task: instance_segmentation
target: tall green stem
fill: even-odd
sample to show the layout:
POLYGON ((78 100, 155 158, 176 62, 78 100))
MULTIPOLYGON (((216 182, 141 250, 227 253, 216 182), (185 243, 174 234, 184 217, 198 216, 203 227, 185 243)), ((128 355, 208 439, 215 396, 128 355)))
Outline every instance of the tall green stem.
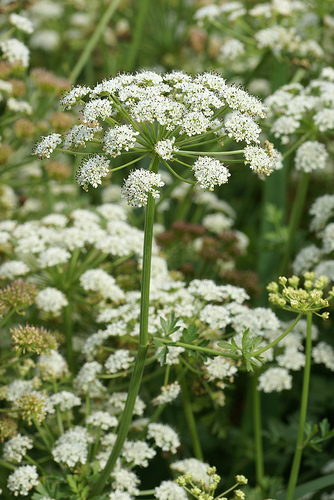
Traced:
POLYGON ((300 177, 294 202, 291 213, 288 231, 288 238, 287 243, 285 247, 285 251, 279 270, 279 275, 284 275, 292 252, 293 246, 297 229, 302 215, 309 182, 309 173, 302 172, 300 177))
POLYGON ((306 338, 305 361, 302 392, 300 416, 298 434, 295 452, 292 465, 287 491, 286 500, 293 500, 294 493, 298 478, 303 449, 303 441, 307 410, 309 388, 311 365, 312 332, 312 313, 308 312, 307 315, 307 334, 306 338))
POLYGON ((72 71, 69 77, 69 79, 73 85, 76 81, 82 70, 86 64, 92 52, 97 44, 105 29, 112 16, 116 10, 121 0, 112 0, 102 16, 94 32, 86 45, 84 50, 79 58, 72 71))
POLYGON ((203 454, 199 437, 197 430, 196 422, 193 411, 188 390, 187 383, 183 377, 180 381, 184 411, 191 439, 193 450, 194 456, 199 460, 203 461, 203 454))
MULTIPOLYGON (((136 399, 138 395, 144 370, 148 347, 148 328, 149 306, 150 283, 152 250, 155 201, 153 197, 149 195, 145 213, 144 238, 141 290, 140 325, 139 346, 134 368, 129 385, 128 394, 122 418, 119 425, 117 436, 113 449, 103 470, 91 492, 93 497, 101 494, 105 484, 108 480, 111 473, 120 454, 124 443, 126 439, 131 422, 136 399)), ((157 173, 159 164, 159 159, 157 156, 152 159, 150 170, 157 173)))
POLYGON ((73 340, 72 336, 73 336, 72 313, 72 307, 70 303, 65 307, 64 314, 65 327, 66 341, 66 356, 70 370, 73 374, 75 368, 75 364, 73 350, 73 340))
POLYGON ((139 11, 137 14, 136 25, 134 31, 133 39, 128 54, 126 64, 126 69, 131 72, 134 68, 136 60, 136 57, 139 51, 140 43, 143 38, 143 32, 144 30, 146 17, 150 0, 142 0, 137 4, 139 11))
POLYGON ((261 406, 261 401, 260 392, 257 388, 258 378, 257 376, 252 376, 252 388, 253 416, 253 429, 254 435, 255 455, 256 475, 257 485, 260 486, 262 482, 264 475, 263 445, 262 438, 262 429, 261 406))

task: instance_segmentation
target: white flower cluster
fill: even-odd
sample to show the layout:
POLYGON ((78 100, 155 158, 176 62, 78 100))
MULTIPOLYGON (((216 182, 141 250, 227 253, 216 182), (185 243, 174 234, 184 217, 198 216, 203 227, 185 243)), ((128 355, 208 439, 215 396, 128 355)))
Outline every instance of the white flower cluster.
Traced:
POLYGON ((273 135, 281 140, 282 144, 287 144, 296 134, 304 134, 306 130, 313 130, 314 140, 304 142, 297 150, 295 159, 296 169, 306 172, 312 172, 325 169, 329 156, 326 148, 323 143, 327 135, 332 133, 334 126, 334 103, 333 99, 334 83, 330 77, 330 72, 324 70, 317 79, 313 80, 306 86, 296 83, 284 85, 265 100, 268 107, 268 117, 273 135), (316 139, 321 137, 321 142, 316 139))
POLYGON ((237 113, 233 113, 232 116, 227 119, 224 125, 229 137, 234 138, 236 142, 244 141, 248 144, 260 144, 259 136, 261 132, 261 128, 259 126, 254 120, 253 118, 245 114, 237 113))
POLYGON ((74 387, 79 394, 86 394, 92 397, 98 397, 105 391, 105 387, 101 384, 96 375, 102 371, 102 365, 95 361, 91 361, 84 364, 77 375, 74 380, 74 387))
POLYGON ((7 486, 10 491, 12 491, 15 497, 19 495, 26 496, 28 495, 30 490, 39 484, 37 469, 36 465, 23 465, 25 466, 18 467, 13 473, 9 475, 7 482, 7 486))
POLYGON ((11 24, 21 31, 25 33, 30 34, 34 31, 33 28, 33 23, 27 18, 21 15, 15 13, 11 13, 8 19, 11 24))
POLYGON ((126 198, 129 205, 140 207, 145 206, 147 203, 149 194, 153 196, 156 200, 160 196, 159 191, 154 188, 165 186, 163 185, 166 184, 162 181, 160 175, 153 172, 142 169, 138 169, 131 172, 125 181, 122 187, 122 197, 126 198))
MULTIPOLYGON (((122 468, 116 465, 116 466, 112 474, 113 481, 111 486, 120 493, 124 493, 125 490, 127 492, 131 495, 137 496, 139 493, 138 485, 140 484, 140 481, 136 474, 128 469, 122 468)), ((116 500, 123 497, 121 496, 117 496, 116 500)))
POLYGON ((82 274, 80 278, 80 283, 83 288, 87 291, 94 291, 100 293, 103 298, 112 300, 114 302, 118 302, 124 298, 124 293, 116 283, 115 279, 105 271, 102 269, 90 269, 82 274))
POLYGON ((148 444, 144 441, 125 441, 122 452, 122 457, 130 464, 139 466, 144 467, 148 467, 148 460, 152 458, 156 455, 156 451, 152 448, 150 448, 148 444))
POLYGON ((42 290, 38 292, 36 299, 36 304, 38 308, 48 313, 52 313, 55 317, 61 314, 62 309, 68 305, 68 301, 64 293, 57 289, 52 287, 47 287, 42 290))
POLYGON ((88 452, 89 436, 87 430, 79 425, 71 428, 60 436, 55 443, 52 449, 52 453, 54 460, 58 463, 64 464, 68 467, 73 467, 80 463, 81 464, 85 464, 88 459, 88 452))
POLYGON ((90 185, 96 188, 102 183, 102 178, 107 176, 110 170, 110 164, 109 160, 104 157, 100 155, 95 155, 83 161, 79 169, 76 173, 76 179, 79 186, 82 186, 85 191, 88 191, 88 186, 90 185))
POLYGON ((113 354, 111 354, 105 362, 104 366, 108 373, 116 373, 120 371, 126 370, 130 367, 130 363, 132 363, 135 358, 130 354, 129 350, 125 349, 119 349, 113 354))
MULTIPOLYGON (((114 158, 125 152, 143 153, 147 156, 155 153, 165 161, 179 161, 178 157, 184 155, 189 156, 187 150, 183 154, 182 147, 190 148, 201 143, 206 135, 214 137, 221 142, 224 136, 231 137, 237 142, 242 141, 249 145, 255 145, 259 143, 260 126, 255 122, 257 117, 265 118, 264 107, 262 102, 239 87, 227 84, 223 78, 213 73, 207 73, 191 76, 180 71, 162 74, 144 70, 134 75, 122 74, 98 84, 93 88, 79 86, 71 89, 61 101, 68 109, 78 103, 83 104, 81 124, 75 125, 65 137, 64 145, 65 149, 86 145, 88 141, 100 142, 106 154, 114 158), (160 126, 158 138, 151 134, 149 124, 156 123, 160 126), (223 116, 227 106, 233 113, 224 123, 223 116)), ((101 184, 101 180, 109 171, 109 160, 97 155, 88 160, 84 160, 77 174, 78 183, 86 190, 89 184, 95 187, 101 184)), ((200 183, 202 187, 212 189, 214 185, 220 185, 226 182, 229 175, 225 167, 208 157, 206 167, 209 172, 205 177, 203 165, 200 183)), ((61 143, 60 134, 53 134, 43 139, 33 153, 48 158, 56 145, 61 143)), ((128 194, 133 204, 140 207, 146 203, 145 195, 142 201, 133 194, 128 194)), ((200 167, 195 163, 193 169, 196 174, 200 167)), ((201 157, 198 162, 204 162, 206 157, 201 157)))
POLYGON ((333 254, 334 248, 334 223, 331 221, 334 214, 334 195, 323 195, 315 200, 310 209, 310 213, 313 217, 310 224, 310 230, 315 231, 317 236, 320 240, 320 246, 317 246, 313 243, 305 247, 297 254, 293 263, 293 271, 297 274, 301 274, 308 271, 312 271, 316 272, 317 276, 325 275, 332 283, 334 280, 334 258, 333 254))
POLYGON ((188 458, 186 459, 180 460, 173 463, 170 466, 171 469, 184 474, 189 474, 192 476, 192 480, 196 483, 202 481, 207 488, 209 485, 209 478, 207 474, 207 470, 209 465, 195 458, 188 458))
POLYGON ((147 438, 151 438, 155 440, 155 445, 160 448, 164 451, 169 451, 176 454, 177 449, 181 444, 177 434, 170 426, 162 424, 156 423, 150 423, 148 426, 147 438))
POLYGON ((159 406, 174 401, 178 396, 180 394, 181 388, 178 382, 176 381, 171 384, 167 386, 162 386, 161 389, 161 393, 151 401, 154 406, 159 406))
POLYGON ((249 163, 250 167, 254 171, 260 176, 268 175, 275 170, 282 168, 282 155, 274 149, 265 149, 255 146, 248 146, 244 149, 245 163, 249 163))
POLYGON ((86 422, 87 424, 92 426, 101 427, 102 430, 107 430, 110 428, 117 427, 118 423, 118 421, 116 417, 104 411, 95 411, 86 418, 86 422))
POLYGON ((228 178, 231 175, 226 167, 218 160, 204 156, 200 156, 195 162, 192 168, 195 177, 202 188, 205 189, 213 190, 215 185, 220 185, 224 184, 228 182, 228 178))
POLYGON ((182 487, 178 485, 173 481, 169 480, 164 480, 159 486, 155 488, 155 497, 159 500, 187 500, 188 498, 186 492, 182 487))
POLYGON ((33 449, 33 440, 27 436, 23 436, 20 434, 18 434, 5 443, 3 451, 3 459, 12 462, 21 462, 23 457, 26 453, 28 449, 33 449))
POLYGON ((158 155, 162 158, 166 160, 170 160, 173 158, 173 154, 179 150, 175 145, 175 136, 171 139, 161 140, 156 143, 155 146, 155 150, 158 155))
POLYGON ((87 142, 93 139, 96 132, 103 129, 100 127, 91 127, 84 124, 76 125, 66 134, 64 141, 64 149, 71 149, 72 146, 76 147, 81 146, 85 147, 87 142))
POLYGON ((47 354, 42 354, 38 357, 37 367, 41 376, 43 380, 57 380, 61 379, 68 374, 68 366, 66 361, 62 355, 58 351, 54 350, 50 350, 47 354))
POLYGON ((135 146, 136 138, 139 134, 132 126, 128 125, 117 125, 113 128, 110 128, 103 138, 104 145, 104 149, 110 156, 115 157, 122 154, 123 150, 127 151, 135 146))
POLYGON ((271 367, 259 376, 259 380, 258 389, 262 391, 267 393, 274 392, 280 392, 284 390, 290 390, 292 387, 292 376, 289 374, 287 369, 282 367, 271 367))
POLYGON ((56 133, 51 134, 51 135, 43 137, 42 141, 36 145, 35 150, 34 148, 33 154, 37 155, 41 159, 46 158, 50 158, 51 153, 54 151, 57 146, 57 145, 61 144, 62 140, 61 139, 61 135, 57 133, 56 133))
POLYGON ((3 53, 3 57, 7 59, 9 63, 26 68, 29 64, 29 60, 30 54, 29 50, 25 44, 14 38, 8 38, 0 42, 0 48, 3 53))
POLYGON ((295 163, 296 169, 301 171, 308 172, 324 169, 328 160, 329 156, 325 146, 317 141, 306 141, 297 149, 295 157, 295 163))
POLYGON ((219 60, 227 65, 232 55, 239 62, 238 56, 242 56, 244 53, 242 41, 246 35, 251 37, 256 43, 259 52, 270 49, 277 58, 287 54, 294 57, 315 58, 321 59, 325 56, 322 42, 321 46, 315 39, 309 40, 309 24, 305 30, 305 21, 301 21, 301 12, 303 15, 302 19, 312 19, 311 23, 320 22, 321 18, 317 16, 311 6, 297 0, 281 0, 256 4, 247 10, 242 2, 230 1, 218 5, 209 3, 196 11, 194 17, 200 27, 209 24, 207 28, 214 41, 217 32, 210 29, 210 24, 222 34, 226 25, 230 31, 232 25, 241 15, 248 29, 244 33, 239 29, 243 26, 238 25, 238 29, 234 30, 236 38, 228 39, 223 43, 219 60), (227 60, 223 59, 222 54, 227 60))
POLYGON ((71 410, 73 407, 81 405, 81 399, 77 396, 71 392, 67 391, 60 391, 55 393, 49 397, 46 401, 46 408, 48 413, 53 414, 55 413, 55 407, 58 405, 61 412, 65 412, 67 410, 71 410))
POLYGON ((40 253, 37 262, 38 266, 42 269, 59 265, 67 263, 71 257, 71 253, 65 249, 57 246, 53 246, 55 247, 50 247, 40 253))
POLYGON ((14 277, 21 276, 27 274, 30 270, 29 268, 24 262, 16 260, 12 260, 4 263, 0 265, 0 278, 7 278, 12 280, 16 278, 14 277))

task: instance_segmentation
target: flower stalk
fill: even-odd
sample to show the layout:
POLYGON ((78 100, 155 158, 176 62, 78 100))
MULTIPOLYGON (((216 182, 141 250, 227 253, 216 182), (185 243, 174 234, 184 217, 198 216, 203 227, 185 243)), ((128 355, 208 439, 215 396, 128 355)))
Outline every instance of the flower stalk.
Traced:
POLYGON ((300 468, 301 461, 304 445, 303 443, 304 431, 306 420, 308 399, 310 378, 311 366, 312 333, 312 312, 307 312, 307 330, 305 354, 305 361, 302 392, 299 425, 297 441, 287 490, 286 500, 292 500, 297 482, 300 468))
MULTIPOLYGON (((148 348, 148 332, 149 310, 150 281, 153 237, 153 230, 155 206, 155 201, 152 195, 149 194, 145 213, 144 234, 143 260, 141 290, 140 323, 139 345, 133 373, 130 381, 127 398, 121 422, 118 429, 117 436, 113 449, 99 478, 92 489, 92 494, 99 495, 102 491, 112 471, 121 452, 124 443, 126 439, 131 422, 134 408, 141 384, 148 348)), ((152 159, 149 170, 157 173, 159 165, 159 158, 156 154, 152 159)))

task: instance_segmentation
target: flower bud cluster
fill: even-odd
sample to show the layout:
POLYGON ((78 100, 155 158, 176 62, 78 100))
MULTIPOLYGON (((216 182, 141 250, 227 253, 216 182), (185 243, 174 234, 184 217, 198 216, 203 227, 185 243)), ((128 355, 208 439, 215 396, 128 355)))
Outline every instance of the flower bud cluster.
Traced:
POLYGON ((317 311, 329 306, 329 300, 334 297, 334 286, 329 293, 328 298, 324 298, 324 289, 328 283, 328 278, 325 276, 320 276, 317 280, 315 273, 308 272, 304 274, 304 284, 303 288, 299 287, 300 282, 300 278, 295 275, 289 278, 283 276, 279 278, 278 283, 272 282, 268 284, 267 289, 269 292, 269 301, 273 304, 278 306, 284 309, 300 313, 307 312, 313 312, 324 319, 328 318, 329 314, 327 311, 319 315, 317 311))

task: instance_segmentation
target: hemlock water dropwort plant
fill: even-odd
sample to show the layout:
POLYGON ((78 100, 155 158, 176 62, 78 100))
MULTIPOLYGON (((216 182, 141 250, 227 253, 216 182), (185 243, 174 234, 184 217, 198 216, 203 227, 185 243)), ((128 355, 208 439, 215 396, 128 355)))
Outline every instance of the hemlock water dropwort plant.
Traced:
MULTIPOLYGON (((81 86, 74 87, 63 97, 62 102, 66 110, 81 104, 79 125, 75 125, 62 139, 60 134, 52 134, 46 137, 35 147, 34 154, 45 159, 62 144, 62 150, 74 154, 80 146, 84 148, 91 142, 100 150, 84 159, 77 173, 77 183, 86 190, 90 186, 97 187, 108 173, 113 170, 110 160, 124 154, 135 155, 134 159, 126 162, 117 169, 132 165, 147 156, 151 156, 166 167, 179 178, 178 168, 191 169, 198 184, 205 189, 213 190, 214 186, 226 183, 230 174, 228 166, 214 157, 223 157, 231 164, 231 155, 244 155, 245 161, 260 176, 267 175, 280 166, 280 155, 268 142, 261 148, 259 137, 262 130, 256 121, 265 117, 264 107, 261 101, 240 88, 226 83, 221 76, 211 73, 191 76, 181 72, 173 72, 161 75, 151 71, 142 71, 135 75, 125 74, 106 80, 92 88, 81 86), (228 145, 223 149, 204 152, 195 150, 204 144, 228 145), (245 143, 243 149, 235 150, 232 141, 245 143), (187 159, 194 160, 191 165, 187 163, 187 159)), ((140 206, 147 203, 141 194, 150 191, 150 187, 161 187, 161 180, 150 165, 150 174, 145 171, 130 175, 131 190, 128 182, 123 189, 123 194, 133 206, 140 206), (138 191, 138 198, 134 196, 134 191, 138 191)))
POLYGON ((121 453, 127 436, 142 378, 149 345, 149 303, 155 199, 159 197, 158 188, 164 186, 159 173, 160 164, 164 165, 179 179, 192 184, 198 183, 203 189, 213 190, 215 186, 227 183, 230 173, 227 165, 215 157, 224 157, 228 163, 233 163, 234 154, 243 157, 254 172, 261 176, 267 175, 280 166, 280 156, 267 141, 261 148, 259 138, 261 130, 257 119, 265 117, 264 106, 259 100, 240 88, 226 83, 219 75, 209 73, 193 76, 180 72, 173 72, 162 75, 152 71, 142 71, 134 75, 124 73, 92 87, 76 86, 63 97, 62 104, 68 109, 80 104, 80 121, 62 138, 59 133, 44 137, 33 152, 42 159, 47 158, 56 150, 76 154, 79 147, 94 146, 97 151, 91 154, 79 152, 88 158, 84 158, 76 175, 78 184, 87 190, 89 186, 98 187, 109 172, 138 164, 145 157, 151 158, 148 169, 134 169, 122 186, 122 194, 132 206, 146 206, 145 218, 139 325, 139 344, 123 414, 112 450, 94 487, 94 495, 100 495, 121 453), (113 169, 111 165, 112 159, 122 155, 126 157, 121 164, 113 169), (196 149, 205 144, 216 144, 216 149, 203 152, 196 149), (235 149, 234 142, 244 142, 243 149, 235 149), (191 170, 196 180, 187 179, 191 170))

